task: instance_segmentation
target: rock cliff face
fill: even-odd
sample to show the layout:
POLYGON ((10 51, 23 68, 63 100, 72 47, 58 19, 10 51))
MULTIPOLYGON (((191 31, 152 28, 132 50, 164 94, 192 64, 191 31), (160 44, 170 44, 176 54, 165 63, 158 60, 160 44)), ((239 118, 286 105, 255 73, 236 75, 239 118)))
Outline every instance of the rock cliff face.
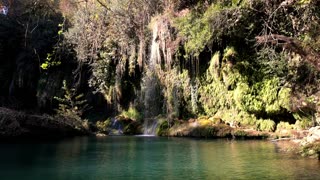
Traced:
POLYGON ((58 119, 50 116, 31 115, 4 108, 0 108, 0 139, 7 138, 27 138, 31 137, 42 138, 55 138, 71 136, 84 135, 90 133, 84 128, 80 122, 73 121, 69 119, 61 118, 58 119))

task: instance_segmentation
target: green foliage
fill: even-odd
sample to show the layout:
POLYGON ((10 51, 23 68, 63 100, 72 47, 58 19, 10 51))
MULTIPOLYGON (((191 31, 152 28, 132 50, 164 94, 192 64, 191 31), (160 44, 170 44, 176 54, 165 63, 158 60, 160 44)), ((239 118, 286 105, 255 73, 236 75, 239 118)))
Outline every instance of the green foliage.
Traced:
MULTIPOLYGON (((17 14, 17 20, 20 24, 18 37, 24 37, 23 41, 16 44, 23 44, 25 49, 32 49, 32 58, 38 57, 41 68, 45 70, 62 63, 62 59, 69 59, 60 52, 64 48, 77 58, 78 68, 74 70, 75 78, 80 78, 76 87, 83 87, 88 82, 93 91, 102 94, 114 110, 128 109, 129 104, 133 104, 132 108, 122 112, 122 115, 135 120, 142 119, 137 109, 148 109, 149 102, 156 103, 157 114, 166 113, 171 118, 192 116, 201 114, 220 117, 225 121, 238 121, 245 125, 252 126, 256 124, 261 130, 273 131, 271 120, 257 120, 257 117, 272 118, 294 112, 294 116, 300 128, 310 127, 310 117, 314 117, 314 113, 319 113, 319 73, 313 68, 303 63, 310 56, 320 52, 319 19, 319 3, 315 0, 302 0, 283 5, 281 1, 256 1, 240 0, 192 1, 121 0, 111 1, 105 0, 80 2, 74 5, 74 13, 68 15, 68 19, 63 19, 59 11, 59 1, 33 1, 19 2, 25 12, 17 14), (313 51, 300 53, 281 45, 287 43, 275 39, 270 42, 256 42, 256 36, 266 35, 266 40, 272 34, 284 35, 294 42, 301 42, 301 52, 310 47, 313 51), (157 41, 160 61, 156 64, 154 69, 148 69, 150 47, 148 43, 157 41), (300 103, 292 103, 293 96, 299 98, 301 93, 310 98, 306 106, 311 109, 306 118, 301 115, 300 103), (150 23, 153 28, 159 28, 151 41, 150 23), (156 92, 157 97, 147 97, 148 90, 156 92), (200 64, 200 72, 193 73, 195 64, 200 64), (153 82, 144 83, 147 78, 154 78, 153 82), (157 25, 150 20, 156 20, 157 25), (176 55, 176 60, 171 59, 176 55)), ((64 81, 65 96, 57 99, 60 103, 58 112, 82 116, 83 95, 77 96, 74 89, 69 89, 64 81)), ((8 34, 6 28, 0 28, 2 39, 8 34)), ((10 85, 11 79, 5 83, 10 85)), ((287 125, 279 123, 279 127, 287 125)), ((1 41, 1 47, 5 43, 1 41)), ((210 133, 214 130, 209 128, 210 133)), ((22 67, 24 63, 17 66, 22 67)))
POLYGON ((124 118, 133 120, 137 121, 142 120, 142 116, 143 117, 141 113, 136 110, 138 109, 131 107, 126 111, 121 111, 123 112, 119 115, 121 116, 125 117, 124 118))
POLYGON ((161 117, 158 121, 159 124, 156 130, 156 134, 159 136, 167 136, 169 132, 169 130, 171 126, 170 122, 166 119, 162 118, 161 117))
POLYGON ((314 122, 310 121, 312 120, 307 119, 303 118, 305 119, 302 119, 298 117, 297 116, 296 114, 294 115, 296 119, 300 119, 301 120, 296 120, 295 124, 295 128, 299 130, 304 130, 308 129, 314 125, 314 122))
POLYGON ((98 121, 96 122, 96 126, 98 130, 98 132, 103 132, 105 133, 109 131, 109 129, 108 129, 112 124, 111 120, 109 119, 108 119, 104 121, 98 121))
POLYGON ((206 114, 210 115, 214 115, 216 113, 220 110, 224 110, 231 109, 234 105, 234 100, 232 91, 228 91, 228 87, 234 85, 234 82, 238 80, 238 75, 236 71, 230 70, 224 61, 221 65, 219 60, 221 55, 218 53, 216 53, 212 56, 209 67, 202 81, 199 91, 200 97, 200 101, 206 114), (220 67, 224 67, 222 71, 220 67))
POLYGON ((46 70, 47 70, 51 67, 55 67, 61 65, 61 59, 63 58, 59 57, 63 54, 62 52, 64 47, 62 47, 62 43, 61 42, 63 38, 63 33, 65 29, 65 20, 64 18, 64 22, 60 24, 58 24, 58 26, 60 29, 57 34, 58 34, 58 39, 56 44, 53 48, 53 49, 52 53, 47 53, 47 56, 43 63, 40 65, 41 69, 46 70))
POLYGON ((240 122, 242 126, 251 126, 251 127, 255 125, 256 125, 257 119, 255 115, 244 111, 239 111, 241 112, 237 113, 238 118, 236 120, 240 122))
POLYGON ((51 58, 54 56, 55 52, 54 50, 52 53, 48 53, 47 56, 47 57, 44 63, 42 63, 40 67, 44 70, 47 70, 51 67, 53 67, 61 65, 61 61, 56 61, 51 58))
POLYGON ((108 16, 106 16, 107 10, 102 7, 98 6, 94 2, 89 2, 84 6, 81 5, 75 13, 72 21, 73 27, 69 28, 67 32, 63 33, 65 37, 65 41, 73 45, 73 49, 76 53, 77 59, 81 64, 86 63, 91 63, 98 58, 99 50, 103 47, 105 39, 106 39, 107 25, 108 16))
POLYGON ((59 109, 58 107, 57 112, 60 116, 61 115, 73 118, 79 120, 81 120, 81 117, 86 110, 88 109, 88 105, 86 100, 84 99, 84 95, 82 94, 77 94, 76 90, 73 88, 69 88, 67 85, 66 81, 64 79, 62 89, 64 92, 64 96, 61 98, 57 97, 53 97, 59 102, 59 109))
POLYGON ((179 72, 177 68, 172 68, 174 69, 169 69, 165 71, 158 71, 158 76, 160 83, 160 84, 164 98, 165 106, 166 111, 171 118, 184 116, 188 116, 188 114, 192 114, 194 109, 198 109, 196 108, 197 104, 193 104, 191 100, 191 94, 192 96, 191 87, 191 80, 189 76, 187 71, 179 72), (186 113, 187 114, 182 114, 182 113, 186 113))
POLYGON ((267 79, 261 82, 255 83, 251 89, 247 84, 243 83, 239 84, 234 92, 235 94, 235 99, 238 107, 243 110, 250 112, 257 112, 255 113, 264 112, 272 114, 281 112, 281 108, 285 108, 289 109, 290 89, 279 86, 279 78, 273 78, 271 79, 267 79))
POLYGON ((222 109, 230 107, 233 103, 233 101, 232 94, 228 92, 227 88, 225 87, 223 83, 219 81, 213 80, 212 83, 200 87, 200 102, 201 102, 204 109, 205 113, 209 115, 213 115, 218 112, 219 109, 222 109))
POLYGON ((256 128, 261 131, 265 131, 272 132, 275 130, 276 125, 274 121, 270 120, 263 120, 261 119, 257 121, 256 124, 256 128))
POLYGON ((220 76, 219 71, 220 61, 219 63, 220 59, 220 53, 216 52, 212 57, 210 61, 209 67, 207 71, 206 78, 207 81, 210 81, 214 79, 218 79, 220 76))
POLYGON ((116 70, 114 66, 114 59, 113 59, 116 55, 116 47, 114 43, 110 40, 106 40, 105 42, 105 46, 104 50, 100 52, 100 59, 92 64, 92 75, 89 80, 89 86, 94 88, 96 92, 99 92, 103 94, 106 100, 110 103, 111 103, 113 99, 112 99, 114 87, 116 83, 116 70))
POLYGON ((277 129, 276 127, 277 132, 279 130, 291 130, 295 128, 295 125, 294 124, 290 124, 287 122, 285 122, 281 121, 281 122, 277 124, 277 129))
POLYGON ((224 51, 224 55, 223 59, 227 61, 231 58, 235 57, 237 54, 237 53, 234 48, 235 47, 227 47, 224 51))
POLYGON ((176 19, 176 26, 179 30, 179 32, 182 36, 186 38, 186 42, 184 46, 186 53, 192 55, 196 57, 199 56, 200 53, 210 41, 213 34, 210 27, 209 23, 205 17, 200 17, 202 16, 195 12, 190 12, 192 13, 189 13, 184 17, 176 19))

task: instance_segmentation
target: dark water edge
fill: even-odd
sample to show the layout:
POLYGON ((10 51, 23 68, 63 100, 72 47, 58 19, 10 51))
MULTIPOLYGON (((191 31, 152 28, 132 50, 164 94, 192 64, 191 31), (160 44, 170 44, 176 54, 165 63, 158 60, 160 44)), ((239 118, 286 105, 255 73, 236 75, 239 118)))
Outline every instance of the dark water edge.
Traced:
POLYGON ((110 179, 320 179, 320 163, 316 160, 300 157, 294 154, 288 153, 283 153, 276 144, 269 141, 259 140, 237 140, 219 139, 213 140, 185 138, 151 137, 119 136, 112 137, 79 137, 50 141, 28 141, 20 142, 0 143, 0 168, 1 180, 18 179, 110 179))

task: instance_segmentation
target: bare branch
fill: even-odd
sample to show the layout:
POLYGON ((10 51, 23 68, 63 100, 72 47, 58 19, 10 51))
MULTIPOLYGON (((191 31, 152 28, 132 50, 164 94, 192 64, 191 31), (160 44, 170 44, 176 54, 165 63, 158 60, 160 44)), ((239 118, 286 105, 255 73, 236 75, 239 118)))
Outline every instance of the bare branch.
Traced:
POLYGON ((98 3, 102 6, 108 10, 110 10, 110 9, 107 5, 102 2, 100 1, 102 0, 97 0, 98 3))

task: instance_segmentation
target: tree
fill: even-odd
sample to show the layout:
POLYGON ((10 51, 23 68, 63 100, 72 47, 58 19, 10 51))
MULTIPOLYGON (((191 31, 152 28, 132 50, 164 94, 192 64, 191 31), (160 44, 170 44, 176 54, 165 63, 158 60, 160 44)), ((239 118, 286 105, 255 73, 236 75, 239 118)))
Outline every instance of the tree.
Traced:
POLYGON ((64 96, 61 98, 57 97, 53 97, 59 102, 59 109, 58 107, 57 112, 60 116, 61 115, 72 118, 77 120, 81 120, 81 117, 86 110, 88 110, 88 106, 87 101, 82 98, 84 98, 84 94, 77 94, 76 89, 68 87, 66 82, 64 79, 62 89, 64 92, 64 96))

